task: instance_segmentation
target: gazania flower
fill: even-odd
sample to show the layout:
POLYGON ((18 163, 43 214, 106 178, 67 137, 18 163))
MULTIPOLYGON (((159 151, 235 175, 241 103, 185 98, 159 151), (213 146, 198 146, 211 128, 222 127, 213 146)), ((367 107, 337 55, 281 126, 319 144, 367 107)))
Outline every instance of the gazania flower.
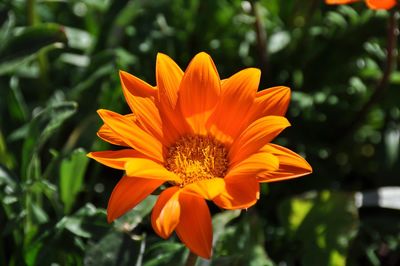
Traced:
POLYGON ((275 87, 257 93, 261 71, 251 68, 241 71, 227 79, 221 80, 210 56, 205 53, 199 53, 193 59, 184 73, 173 60, 163 54, 157 55, 156 71, 157 87, 152 86, 130 74, 120 71, 120 76, 123 92, 132 114, 123 115, 107 110, 97 110, 104 124, 98 132, 98 136, 109 143, 127 147, 121 150, 92 152, 88 156, 107 166, 123 170, 125 174, 114 189, 110 198, 107 210, 108 221, 111 222, 131 209, 159 187, 163 188, 152 211, 151 220, 155 232, 163 238, 167 238, 175 231, 183 243, 193 252, 205 258, 211 257, 212 241, 212 231, 211 218, 206 200, 210 200, 222 209, 245 209, 255 204, 259 197, 259 183, 277 181, 302 176, 312 172, 310 165, 297 154, 283 147, 269 143, 290 124, 283 116, 287 109, 290 97, 290 90, 286 87, 275 87))
MULTIPOLYGON (((376 9, 374 10, 381 9, 385 9, 387 10, 393 8, 396 4, 396 0, 365 0, 365 1, 367 5, 370 9, 376 9)), ((360 1, 361 0, 326 0, 324 1, 328 4, 339 4, 339 5, 343 4, 347 4, 360 1)))

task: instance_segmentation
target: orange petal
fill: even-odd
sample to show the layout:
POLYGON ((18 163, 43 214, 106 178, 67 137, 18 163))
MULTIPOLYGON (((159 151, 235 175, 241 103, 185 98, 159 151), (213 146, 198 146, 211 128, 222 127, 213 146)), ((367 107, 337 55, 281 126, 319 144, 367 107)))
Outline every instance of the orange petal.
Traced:
POLYGON ((271 172, 275 171, 279 169, 279 162, 278 158, 270 153, 266 152, 258 152, 251 155, 247 158, 239 162, 235 165, 229 170, 227 175, 230 176, 241 177, 254 176, 254 177, 263 172, 271 172))
POLYGON ((348 4, 350 3, 357 2, 360 0, 325 0, 325 3, 328 4, 348 4))
POLYGON ((152 213, 151 218, 152 226, 155 232, 161 237, 165 239, 168 238, 175 229, 179 222, 180 214, 180 207, 179 198, 180 190, 176 185, 165 190, 160 194, 154 207, 152 213))
POLYGON ((285 116, 290 100, 291 93, 289 87, 279 86, 275 87, 269 88, 257 93, 255 101, 253 106, 250 110, 250 119, 254 120, 266 116, 285 116))
POLYGON ((141 178, 158 179, 172 181, 180 181, 179 177, 175 174, 169 171, 163 166, 158 163, 146 158, 133 158, 128 160, 125 166, 126 174, 129 176, 139 177, 141 178))
POLYGON ((156 74, 157 84, 160 102, 164 105, 170 105, 165 109, 175 110, 176 105, 178 97, 178 89, 183 76, 183 72, 180 68, 171 58, 164 54, 158 52, 156 63, 156 74))
POLYGON ((154 101, 154 98, 156 91, 153 87, 148 84, 140 79, 124 71, 119 72, 122 87, 126 100, 131 109, 136 115, 137 119, 140 123, 145 131, 156 137, 158 140, 163 138, 162 128, 162 124, 160 116, 159 111, 154 101))
POLYGON ((267 152, 274 154, 279 160, 280 165, 278 170, 274 172, 267 172, 259 175, 259 182, 269 182, 280 181, 300 177, 312 173, 312 167, 299 155, 288 149, 278 145, 274 144, 266 144, 261 150, 267 152))
POLYGON ((387 10, 393 8, 396 4, 396 0, 366 0, 367 6, 371 9, 376 9, 374 10, 381 9, 385 9, 387 10))
MULTIPOLYGON (((125 146, 129 147, 129 145, 124 142, 119 135, 115 134, 108 125, 103 124, 97 133, 98 136, 105 141, 110 143, 114 145, 125 146)), ((125 115, 126 118, 132 120, 133 122, 136 121, 136 118, 134 114, 125 115)))
POLYGON ((180 222, 176 228, 176 232, 181 241, 194 253, 204 258, 208 259, 211 257, 212 243, 212 229, 210 212, 204 199, 189 194, 181 193, 179 199, 181 208, 180 217, 180 222))
POLYGON ((183 189, 184 191, 188 193, 192 193, 195 195, 200 196, 205 199, 210 200, 211 200, 220 194, 225 190, 225 182, 223 178, 215 178, 211 179, 208 179, 195 182, 191 184, 186 185, 183 189))
POLYGON ((188 132, 188 126, 182 116, 179 106, 177 106, 178 90, 180 84, 183 76, 183 72, 175 62, 169 57, 161 53, 157 53, 156 71, 156 75, 158 91, 159 106, 162 111, 161 114, 164 124, 171 125, 165 128, 164 133, 169 142, 173 142, 180 136, 188 132))
POLYGON ((216 105, 220 94, 220 80, 215 66, 210 56, 203 52, 195 56, 190 63, 184 75, 179 88, 179 97, 178 99, 182 113, 193 130, 196 134, 206 134, 205 124, 216 105))
POLYGON ((212 200, 213 202, 221 208, 226 209, 243 209, 248 208, 255 204, 259 198, 259 184, 257 181, 255 176, 248 176, 248 178, 242 178, 238 179, 227 177, 225 178, 226 184, 226 191, 221 194, 212 200))
MULTIPOLYGON (((142 97, 146 97, 153 98, 157 97, 157 89, 153 86, 142 80, 127 72, 121 70, 120 69, 119 74, 124 95, 124 96, 130 96, 125 99, 130 107, 131 107, 135 105, 136 104, 132 103, 132 99, 130 95, 136 95, 142 97), (125 93, 129 93, 130 94, 125 94, 125 93)), ((131 108, 133 112, 136 109, 132 108, 131 108)))
POLYGON ((164 183, 164 180, 160 180, 144 179, 133 177, 123 176, 117 184, 114 189, 109 200, 107 210, 107 218, 108 222, 111 222, 133 208, 144 199, 157 188, 164 183))
POLYGON ((124 170, 125 164, 129 159, 140 157, 143 157, 143 154, 139 153, 139 152, 132 149, 122 149, 124 150, 112 151, 107 151, 91 152, 87 154, 88 157, 93 159, 104 165, 117 169, 124 170))
POLYGON ((233 164, 248 157, 252 154, 255 153, 262 147, 268 143, 273 139, 284 129, 290 125, 286 118, 279 116, 267 116, 259 119, 250 124, 234 142, 229 152, 229 156, 231 164, 233 164))
POLYGON ((208 121, 207 126, 216 138, 218 139, 218 132, 222 132, 224 136, 227 135, 234 139, 247 125, 246 116, 250 108, 252 107, 259 84, 261 73, 259 69, 252 68, 248 68, 237 73, 222 83, 220 101, 219 101, 215 110, 208 121))
POLYGON ((123 116, 117 113, 108 110, 100 109, 98 113, 106 125, 108 125, 114 133, 120 137, 126 143, 131 147, 140 152, 158 161, 163 162, 163 147, 162 143, 151 135, 144 131, 135 123, 123 116))

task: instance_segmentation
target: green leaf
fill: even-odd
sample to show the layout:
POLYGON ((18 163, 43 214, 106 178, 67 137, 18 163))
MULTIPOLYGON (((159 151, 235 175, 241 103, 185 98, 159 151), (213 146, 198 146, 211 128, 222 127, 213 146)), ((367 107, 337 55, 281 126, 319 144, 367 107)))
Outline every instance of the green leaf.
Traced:
POLYGON ((183 265, 186 257, 184 254, 187 253, 187 248, 183 244, 171 242, 172 241, 166 241, 162 240, 162 241, 151 245, 145 253, 144 259, 145 263, 144 262, 143 266, 174 266, 183 265))
POLYGON ((358 218, 354 200, 354 195, 350 193, 323 191, 318 194, 309 194, 302 198, 298 197, 286 201, 279 207, 280 217, 288 233, 291 240, 297 243, 298 254, 295 255, 300 256, 303 265, 345 265, 346 258, 350 240, 354 237, 358 227, 358 218))
POLYGON ((98 209, 94 206, 92 204, 88 203, 72 215, 63 217, 57 224, 56 227, 59 231, 65 229, 70 232, 79 237, 96 239, 105 234, 111 227, 107 224, 106 219, 105 211, 102 209, 98 209))
POLYGON ((240 215, 241 211, 242 210, 228 210, 217 214, 213 216, 212 220, 213 228, 213 241, 216 242, 218 241, 219 237, 223 235, 225 230, 225 226, 226 228, 228 224, 229 223, 240 215))
POLYGON ((140 251, 142 244, 145 240, 145 238, 134 240, 126 234, 119 232, 112 231, 99 241, 96 243, 89 246, 86 251, 84 261, 85 265, 90 266, 124 266, 139 265, 136 262, 139 256, 140 251))
POLYGON ((39 227, 40 231, 31 243, 25 248, 24 257, 26 264, 31 265, 50 265, 54 264, 61 265, 83 265, 83 255, 85 251, 85 244, 82 238, 91 239, 91 241, 96 241, 104 236, 109 232, 111 227, 107 224, 104 209, 96 209, 92 204, 87 204, 72 215, 64 217, 52 227, 39 227))
POLYGON ((66 36, 68 39, 68 43, 69 47, 76 49, 87 50, 92 46, 93 38, 90 34, 89 32, 80 29, 69 27, 64 27, 63 29, 65 32, 66 36))
POLYGON ((101 66, 97 66, 97 69, 86 78, 82 81, 70 91, 69 96, 70 98, 75 99, 81 98, 84 92, 89 89, 94 87, 95 82, 103 78, 110 75, 110 73, 114 73, 115 71, 115 67, 109 64, 108 64, 101 66))
POLYGON ((60 170, 60 191, 61 199, 64 204, 65 213, 69 213, 76 199, 78 193, 82 190, 83 186, 83 180, 86 169, 88 162, 88 158, 84 149, 79 148, 74 150, 70 156, 62 160, 60 170))
POLYGON ((8 106, 11 115, 15 120, 24 122, 27 120, 28 116, 28 108, 26 104, 26 102, 22 94, 21 89, 19 83, 19 79, 14 76, 14 77, 11 78, 10 83, 10 87, 9 102, 8 106))
POLYGON ((148 196, 148 197, 141 202, 133 209, 128 212, 114 222, 115 227, 120 231, 125 230, 128 228, 129 230, 133 230, 143 219, 145 217, 150 213, 157 199, 157 196, 151 195, 148 196))
POLYGON ((7 42, 7 40, 10 36, 12 28, 15 26, 15 15, 11 12, 9 12, 8 17, 8 18, 4 23, 0 29, 0 50, 2 50, 4 46, 7 42))
POLYGON ((39 152, 44 144, 59 128, 64 122, 67 119, 75 113, 77 109, 77 104, 74 102, 70 102, 59 100, 55 100, 49 102, 47 107, 36 112, 33 118, 28 125, 28 130, 22 132, 22 137, 25 137, 23 148, 22 165, 21 169, 23 178, 31 179, 33 173, 31 171, 34 160, 32 160, 39 152))
POLYGON ((23 58, 31 55, 37 52, 41 49, 47 46, 58 42, 66 44, 67 42, 67 38, 64 31, 62 26, 54 24, 42 24, 38 26, 27 27, 23 29, 12 37, 7 39, 7 41, 4 45, 0 51, 0 64, 23 58))
POLYGON ((255 211, 250 211, 245 213, 240 221, 241 222, 225 227, 224 231, 215 245, 214 254, 214 258, 211 265, 220 266, 238 266, 243 265, 256 266, 260 265, 265 266, 273 265, 272 261, 269 258, 264 248, 264 236, 263 229, 260 218, 255 211))
POLYGON ((4 185, 7 186, 9 186, 11 191, 13 191, 16 189, 17 185, 15 178, 14 178, 9 170, 1 164, 0 165, 0 187, 4 185))
POLYGON ((9 168, 13 168, 12 167, 14 164, 13 155, 8 152, 5 141, 3 137, 2 131, 0 129, 0 164, 3 164, 9 168))
POLYGON ((38 205, 34 203, 33 203, 29 205, 30 210, 29 210, 32 214, 32 219, 35 224, 42 224, 48 222, 49 219, 48 216, 44 210, 38 205))

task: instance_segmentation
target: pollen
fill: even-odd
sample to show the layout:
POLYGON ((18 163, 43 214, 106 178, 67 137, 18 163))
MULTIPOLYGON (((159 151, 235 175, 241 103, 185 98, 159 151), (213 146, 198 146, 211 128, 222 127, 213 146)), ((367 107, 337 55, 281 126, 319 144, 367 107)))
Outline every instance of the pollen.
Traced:
POLYGON ((223 178, 225 175, 228 168, 228 152, 224 145, 211 136, 192 135, 188 135, 180 138, 172 145, 169 148, 165 167, 179 176, 182 180, 177 185, 182 187, 197 181, 215 178, 223 178))

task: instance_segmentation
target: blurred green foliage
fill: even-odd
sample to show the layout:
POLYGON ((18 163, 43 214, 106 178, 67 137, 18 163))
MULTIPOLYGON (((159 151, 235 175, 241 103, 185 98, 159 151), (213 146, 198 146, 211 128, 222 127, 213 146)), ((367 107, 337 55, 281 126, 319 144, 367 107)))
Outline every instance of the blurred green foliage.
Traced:
POLYGON ((86 152, 113 148, 95 137, 100 124, 95 109, 105 108, 124 113, 129 112, 120 89, 118 70, 123 69, 155 85, 155 58, 158 51, 168 54, 184 67, 196 52, 205 51, 213 56, 222 79, 250 65, 262 69, 261 89, 283 84, 292 88, 292 101, 287 115, 293 126, 285 131, 276 141, 304 155, 314 168, 314 174, 299 179, 263 186, 261 198, 257 205, 246 211, 222 211, 210 205, 214 216, 214 252, 212 261, 199 260, 199 265, 400 265, 400 211, 375 207, 359 208, 355 203, 354 193, 384 186, 399 186, 400 102, 400 73, 396 68, 399 58, 394 54, 390 78, 379 88, 387 68, 388 27, 390 18, 398 19, 389 12, 367 10, 363 4, 348 6, 327 6, 320 0, 261 0, 257 1, 199 0, 182 1, 108 0, 1 0, 0 5, 0 204, 0 265, 183 265, 188 252, 175 236, 166 241, 157 237, 151 229, 149 213, 156 197, 152 196, 112 225, 106 223, 105 209, 108 198, 121 173, 91 162, 85 157, 86 152), (378 89, 380 98, 373 96, 378 89))

